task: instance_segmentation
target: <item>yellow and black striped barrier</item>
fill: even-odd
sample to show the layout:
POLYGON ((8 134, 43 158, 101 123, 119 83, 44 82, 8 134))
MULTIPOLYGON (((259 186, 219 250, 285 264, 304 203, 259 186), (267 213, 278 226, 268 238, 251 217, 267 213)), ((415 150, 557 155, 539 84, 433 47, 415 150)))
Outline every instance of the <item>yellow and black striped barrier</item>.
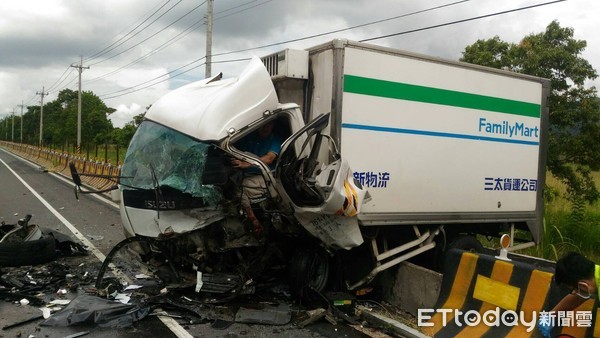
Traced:
MULTIPOLYGON (((549 299, 556 303, 562 296, 561 291, 552 281, 553 273, 536 269, 532 265, 514 261, 497 259, 493 256, 468 252, 460 250, 450 250, 447 254, 440 294, 434 310, 425 312, 425 318, 422 327, 423 332, 433 337, 542 337, 537 330, 537 322, 539 313, 554 306, 549 299)), ((558 325, 558 317, 556 322, 552 337, 593 337, 600 336, 600 320, 596 328, 596 319, 599 314, 597 301, 589 300, 573 312, 594 314, 585 325, 576 325, 575 321, 561 323, 570 325, 558 325)))

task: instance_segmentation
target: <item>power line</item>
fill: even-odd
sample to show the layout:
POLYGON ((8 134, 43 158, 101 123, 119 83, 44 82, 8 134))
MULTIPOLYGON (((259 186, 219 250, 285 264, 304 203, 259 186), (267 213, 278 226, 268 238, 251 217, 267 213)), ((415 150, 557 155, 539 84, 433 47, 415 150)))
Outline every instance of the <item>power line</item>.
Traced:
POLYGON ((527 6, 515 9, 498 12, 479 16, 436 25, 396 33, 360 40, 358 41, 362 42, 371 41, 386 38, 405 34, 412 33, 435 28, 461 23, 467 22, 499 15, 510 13, 524 10, 543 6, 566 1, 567 0, 554 0, 556 1, 547 2, 539 4, 527 6))
POLYGON ((194 8, 179 18, 160 30, 156 32, 150 36, 125 50, 110 57, 100 61, 92 64, 93 65, 95 65, 103 62, 113 58, 126 52, 154 37, 173 25, 181 20, 187 16, 207 2, 208 1, 204 1, 204 2, 194 8))
MULTIPOLYGON (((158 79, 169 75, 179 70, 187 67, 193 64, 201 61, 206 58, 204 57, 197 59, 185 65, 151 79, 133 86, 116 91, 100 95, 98 95, 102 98, 111 98, 119 96, 123 96, 121 95, 113 96, 109 96, 111 95, 127 91, 134 88, 145 84, 158 79)), ((164 80, 156 83, 157 84, 161 82, 163 82, 169 79, 170 78, 168 78, 164 80)), ((194 69, 202 65, 204 65, 204 63, 202 63, 202 64, 193 68, 194 69)), ((184 73, 181 73, 177 75, 180 75, 184 73)))
MULTIPOLYGON (((242 50, 213 54, 213 56, 219 56, 237 53, 245 51, 253 50, 270 47, 287 43, 305 40, 321 36, 362 27, 373 24, 391 20, 418 14, 434 10, 459 4, 471 0, 462 0, 446 4, 397 16, 368 23, 346 28, 310 36, 286 41, 242 50)), ((193 63, 198 62, 205 58, 200 58, 179 68, 155 78, 139 84, 117 91, 101 95, 105 99, 123 96, 149 87, 156 84, 163 82, 192 70, 191 69, 160 81, 141 88, 130 91, 129 90, 168 75, 178 70, 186 67, 193 63), (112 95, 120 93, 119 95, 112 95)), ((214 63, 237 62, 248 59, 236 59, 234 60, 228 60, 212 62, 214 63)))
POLYGON ((243 4, 239 5, 229 8, 225 10, 219 11, 214 13, 215 15, 223 13, 237 8, 243 7, 255 2, 260 1, 258 0, 253 0, 243 4))
POLYGON ((213 61, 213 63, 231 63, 235 62, 248 61, 252 59, 250 58, 242 58, 238 59, 233 59, 227 60, 213 61))
MULTIPOLYGON (((176 42, 193 31, 194 29, 198 28, 200 23, 202 23, 202 20, 199 20, 190 26, 185 30, 177 35, 172 39, 170 41, 166 42, 155 49, 133 61, 117 69, 105 74, 99 76, 85 82, 90 83, 98 80, 115 74, 149 57, 176 42)), ((254 0, 245 4, 239 5, 216 13, 214 14, 222 13, 238 8, 239 8, 260 0, 254 0)), ((255 7, 264 4, 264 3, 253 6, 255 7)), ((205 0, 201 5, 207 2, 205 0)), ((231 14, 236 14, 240 12, 238 12, 231 14)), ((96 63, 91 65, 98 64, 96 63)), ((268 2, 273 0, 269 0, 268 2)))
MULTIPOLYGON (((127 91, 136 87, 140 85, 145 84, 149 82, 165 76, 185 67, 189 65, 184 66, 172 71, 145 82, 129 88, 112 93, 106 94, 104 95, 108 95, 124 91, 128 92, 122 94, 105 97, 101 97, 104 99, 109 99, 127 95, 150 87, 189 72, 202 66, 206 64, 204 62, 191 68, 176 74, 169 78, 164 79, 160 81, 155 82, 140 88, 135 89, 130 91, 127 91)), ((248 61, 252 58, 243 58, 241 59, 226 60, 216 61, 211 62, 213 63, 228 63, 235 62, 248 61)), ((200 61, 197 60, 193 62, 200 61)))
POLYGON ((200 4, 176 20, 172 22, 168 25, 146 38, 134 45, 120 52, 100 61, 91 64, 90 66, 96 65, 98 64, 106 61, 122 54, 132 49, 146 41, 154 37, 173 25, 181 20, 193 12, 207 2, 208 1, 205 1, 200 4))
POLYGON ((140 62, 145 59, 161 51, 172 44, 180 40, 189 34, 197 28, 203 23, 203 18, 194 23, 186 29, 178 34, 172 39, 166 42, 159 46, 155 49, 131 62, 117 69, 110 72, 89 80, 85 83, 91 83, 103 78, 116 74, 129 67, 140 62))
MULTIPOLYGON (((77 76, 74 77, 68 82, 59 89, 55 89, 57 88, 61 85, 60 84, 67 80, 70 75, 76 70, 70 66, 68 67, 72 69, 71 70, 68 75, 53 88, 52 92, 59 92, 64 89, 69 87, 73 82, 77 80, 77 76)), ((50 90, 47 91, 51 92, 50 90)))
MULTIPOLYGON (((128 91, 128 92, 118 95, 111 96, 102 98, 105 99, 109 99, 126 95, 145 89, 166 81, 172 78, 174 78, 181 75, 205 65, 205 62, 202 63, 191 68, 174 75, 170 78, 165 79, 148 85, 143 87, 128 91)), ((157 77, 158 78, 163 77, 175 71, 172 71, 168 73, 157 77)), ((128 88, 131 89, 135 87, 136 86, 128 88)), ((179 69, 183 68, 184 67, 180 67, 179 69)), ((212 62, 215 63, 217 62, 212 62)))
MULTIPOLYGON (((93 58, 104 55, 114 50, 142 32, 143 31, 161 18, 169 12, 175 7, 180 4, 183 0, 180 0, 172 6, 163 13, 157 17, 151 22, 139 30, 139 31, 132 35, 115 45, 101 53, 97 53, 93 58)), ((90 65, 95 65, 101 62, 105 61, 104 59, 103 61, 97 62, 90 65)), ((92 59, 92 57, 90 57, 85 60, 89 60, 88 61, 92 59)))
MULTIPOLYGON (((98 56, 105 54, 109 48, 110 48, 128 36, 162 9, 165 5, 171 1, 172 0, 166 0, 164 3, 149 16, 140 23, 135 27, 128 32, 123 36, 108 46, 92 55, 84 59, 84 61, 88 61, 93 59, 98 56)), ((136 35, 140 33, 142 31, 140 30, 136 35)), ((171 10, 174 6, 173 7, 167 11, 167 12, 171 10)), ((143 28, 147 28, 149 26, 147 26, 143 28)), ((177 5, 176 3, 175 6, 177 5)))
MULTIPOLYGON (((224 18, 227 17, 252 9, 270 2, 274 0, 267 0, 262 3, 243 9, 239 11, 215 18, 214 21, 219 20, 224 18)), ((252 2, 254 2, 253 0, 252 2)))
MULTIPOLYGON (((167 0, 163 1, 162 5, 158 4, 141 16, 136 22, 141 20, 144 17, 150 12, 153 11, 153 12, 135 27, 128 32, 123 36, 108 46, 89 57, 88 57, 83 60, 90 60, 97 56, 108 49, 126 37, 133 32, 157 13, 168 3, 172 0, 167 0), (157 6, 161 6, 160 7, 156 9, 157 6)), ((74 70, 71 66, 67 66, 63 73, 52 85, 47 88, 48 92, 52 92, 56 88, 57 88, 72 74, 74 70), (70 72, 66 74, 68 69, 70 72)), ((67 87, 75 81, 75 79, 73 79, 60 89, 59 91, 67 87)))
MULTIPOLYGON (((305 40, 326 35, 369 25, 398 18, 425 12, 462 3, 471 0, 463 0, 439 6, 391 18, 380 20, 374 22, 314 35, 261 46, 234 51, 213 54, 213 56, 219 56, 237 53, 270 47, 283 44, 305 40)), ((565 1, 567 0, 556 0, 539 4, 512 9, 460 20, 450 22, 442 24, 434 25, 406 31, 382 36, 358 40, 362 42, 374 40, 394 36, 432 29, 450 25, 506 14, 565 1)), ((107 94, 108 95, 126 91, 154 80, 170 74, 177 70, 184 68, 193 63, 200 61, 205 58, 201 58, 191 62, 186 65, 175 70, 140 84, 115 92, 107 94)), ((149 87, 155 84, 149 84, 151 85, 118 95, 107 97, 105 99, 123 96, 149 87)), ((213 63, 236 62, 248 59, 237 59, 233 60, 214 61, 213 63)), ((202 65, 200 65, 193 68, 177 74, 169 78, 174 78, 202 65)), ((155 83, 156 84, 163 82, 169 79, 168 78, 155 83)))
POLYGON ((61 82, 64 81, 63 77, 67 72, 69 70, 73 71, 73 69, 69 66, 68 66, 59 78, 50 86, 48 88, 49 91, 53 89, 53 88, 59 84, 59 81, 61 81, 61 82), (60 80, 62 79, 62 81, 60 80))
POLYGON ((301 41, 323 36, 341 32, 363 27, 383 22, 406 17, 431 11, 447 7, 453 6, 459 4, 470 1, 471 0, 462 0, 458 1, 413 12, 392 17, 371 22, 350 27, 335 30, 308 36, 275 43, 265 45, 257 47, 248 48, 240 50, 213 54, 215 56, 219 56, 238 53, 253 50, 271 47, 284 44, 301 41))
MULTIPOLYGON (((98 77, 90 81, 94 81, 106 76, 115 74, 131 65, 139 62, 144 59, 165 48, 189 33, 189 32, 174 40, 172 40, 160 46, 153 51, 116 70, 98 77)), ((154 34, 135 45, 123 51, 108 58, 92 64, 90 66, 96 65, 109 59, 113 58, 126 52, 155 36, 193 12, 207 2, 206 0, 194 8, 178 19, 154 34)), ((239 13, 265 4, 274 0, 268 0, 254 6, 220 17, 219 19, 239 13)), ((245 6, 259 0, 255 0, 248 3, 230 8, 218 13, 221 13, 245 6)), ((200 60, 198 59, 175 70, 177 70, 186 67, 200 60)), ((213 62, 215 63, 230 62, 237 62, 243 59, 238 60, 213 62)), ((183 74, 198 67, 195 67, 184 72, 178 73, 175 77, 183 74)), ((104 95, 109 95, 123 91, 123 90, 106 94, 104 95)), ((188 28, 189 29, 197 25, 198 21, 188 28)), ((147 83, 145 82, 129 88, 136 88, 134 87, 147 83)), ((161 77, 172 73, 173 71, 162 75, 161 77)), ((181 32, 176 37, 182 34, 181 32)), ((148 81, 155 80, 153 79, 148 81)))

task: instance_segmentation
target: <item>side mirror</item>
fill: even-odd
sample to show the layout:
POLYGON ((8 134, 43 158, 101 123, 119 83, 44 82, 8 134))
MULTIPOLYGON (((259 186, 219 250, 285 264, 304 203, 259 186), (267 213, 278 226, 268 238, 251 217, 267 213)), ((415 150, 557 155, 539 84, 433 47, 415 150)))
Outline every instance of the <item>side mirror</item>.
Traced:
POLYGON ((81 191, 80 187, 82 183, 79 174, 78 174, 74 163, 70 161, 69 166, 71 176, 75 185, 74 190, 75 196, 78 201, 79 198, 79 191, 81 191))
POLYGON ((69 166, 71 174, 74 183, 78 188, 82 184, 80 176, 77 172, 75 165, 72 161, 71 163, 70 161, 69 166))
MULTIPOLYGON (((107 192, 118 189, 118 185, 114 185, 106 189, 101 190, 85 191, 84 192, 81 188, 82 183, 81 179, 81 175, 77 171, 74 163, 70 161, 69 166, 72 178, 75 185, 74 190, 76 199, 79 200, 79 194, 83 194, 102 193, 107 192)), ((102 175, 86 175, 88 176, 105 177, 102 175)))

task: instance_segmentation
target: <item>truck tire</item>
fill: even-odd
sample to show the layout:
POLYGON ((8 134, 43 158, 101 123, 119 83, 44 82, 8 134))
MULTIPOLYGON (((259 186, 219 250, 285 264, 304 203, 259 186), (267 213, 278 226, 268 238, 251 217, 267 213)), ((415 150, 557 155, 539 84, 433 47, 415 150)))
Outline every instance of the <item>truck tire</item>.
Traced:
POLYGON ((54 237, 44 234, 43 233, 41 239, 30 241, 0 243, 0 266, 13 267, 20 266, 41 264, 53 260, 56 256, 56 243, 54 237))
POLYGON ((458 249, 468 251, 475 253, 483 253, 484 249, 483 245, 478 241, 475 237, 467 235, 460 235, 452 240, 446 247, 446 251, 453 249, 458 249))
POLYGON ((293 256, 289 264, 288 269, 289 284, 291 293, 299 300, 312 301, 321 298, 314 292, 320 292, 324 290, 327 285, 329 278, 330 263, 328 255, 323 249, 316 247, 299 249, 293 256))

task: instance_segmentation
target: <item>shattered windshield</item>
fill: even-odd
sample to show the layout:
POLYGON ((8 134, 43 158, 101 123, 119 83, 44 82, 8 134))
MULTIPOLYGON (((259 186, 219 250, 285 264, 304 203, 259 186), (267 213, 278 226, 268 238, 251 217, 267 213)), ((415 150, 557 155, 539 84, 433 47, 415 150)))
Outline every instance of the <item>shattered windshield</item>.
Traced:
POLYGON ((215 183, 224 171, 222 167, 224 152, 211 143, 200 142, 181 133, 150 121, 144 121, 137 130, 130 144, 122 170, 121 184, 124 190, 139 189, 153 190, 157 187, 169 187, 192 196, 202 198, 207 205, 216 205, 221 199, 221 189, 215 183))

